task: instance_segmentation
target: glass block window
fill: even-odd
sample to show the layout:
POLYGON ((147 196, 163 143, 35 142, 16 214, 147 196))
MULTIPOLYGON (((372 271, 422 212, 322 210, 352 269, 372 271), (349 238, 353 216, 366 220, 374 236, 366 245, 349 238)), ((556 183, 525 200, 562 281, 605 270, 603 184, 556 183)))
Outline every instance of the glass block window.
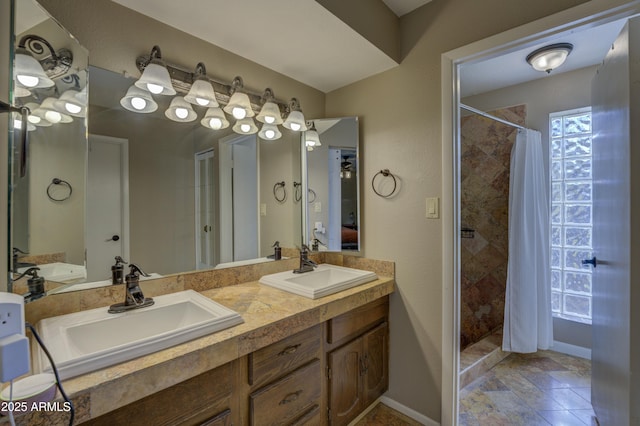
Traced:
POLYGON ((592 306, 592 283, 591 266, 582 265, 581 261, 592 257, 592 158, 591 153, 592 133, 591 109, 587 108, 550 114, 550 181, 551 263, 552 309, 554 316, 591 324, 592 306))

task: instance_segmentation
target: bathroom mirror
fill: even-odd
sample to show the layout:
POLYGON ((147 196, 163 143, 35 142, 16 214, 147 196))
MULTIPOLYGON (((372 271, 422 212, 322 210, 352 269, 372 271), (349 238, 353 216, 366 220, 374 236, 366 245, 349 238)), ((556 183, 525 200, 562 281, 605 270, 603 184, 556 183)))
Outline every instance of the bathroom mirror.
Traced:
MULTIPOLYGON (((48 133, 53 127, 39 128, 30 133, 27 173, 21 176, 17 167, 20 151, 15 152, 11 219, 12 245, 30 254, 20 258, 22 268, 33 262, 42 266, 53 261, 65 264, 69 273, 56 281, 71 283, 107 280, 116 254, 140 265, 146 272, 161 275, 264 261, 276 239, 285 247, 294 247, 302 241, 302 202, 294 197, 294 185, 301 182, 301 159, 299 134, 287 131, 276 141, 262 141, 257 136, 241 137, 228 129, 215 132, 200 125, 204 110, 196 107, 199 119, 187 124, 174 122, 163 116, 170 100, 157 98, 158 110, 150 114, 138 114, 125 110, 119 102, 133 82, 132 78, 106 70, 88 66, 84 58, 84 75, 78 69, 79 83, 84 86, 90 73, 88 120, 75 118, 60 131, 48 133), (35 149, 40 138, 44 149, 38 154, 35 149), (33 200, 37 196, 45 199, 39 204, 33 200)), ((44 19, 61 29, 33 0, 17 0, 16 28, 28 33, 44 19)), ((46 34, 57 49, 66 44, 46 34)), ((65 31, 67 46, 77 41, 65 31)))
POLYGON ((312 120, 319 137, 320 144, 307 141, 309 135, 303 135, 302 142, 306 148, 303 153, 306 166, 306 193, 303 198, 305 207, 304 241, 315 250, 360 252, 360 217, 359 126, 357 117, 344 117, 342 118, 312 120))

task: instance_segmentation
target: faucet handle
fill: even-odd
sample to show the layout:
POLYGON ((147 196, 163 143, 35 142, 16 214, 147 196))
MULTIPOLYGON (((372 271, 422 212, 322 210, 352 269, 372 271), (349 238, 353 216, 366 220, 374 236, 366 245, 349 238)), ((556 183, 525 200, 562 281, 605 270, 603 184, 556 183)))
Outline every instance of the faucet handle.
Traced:
POLYGON ((115 256, 116 265, 123 264, 127 264, 128 262, 124 260, 121 256, 115 256))
POLYGON ((280 245, 279 241, 276 240, 272 246, 273 248, 277 248, 281 246, 280 245))
POLYGON ((12 251, 14 256, 18 256, 18 254, 28 254, 28 252, 26 252, 17 247, 13 247, 12 251))
POLYGON ((133 263, 132 263, 130 264, 129 265, 130 271, 130 275, 136 275, 138 274, 141 275, 145 277, 149 277, 150 275, 144 272, 140 267, 133 263))

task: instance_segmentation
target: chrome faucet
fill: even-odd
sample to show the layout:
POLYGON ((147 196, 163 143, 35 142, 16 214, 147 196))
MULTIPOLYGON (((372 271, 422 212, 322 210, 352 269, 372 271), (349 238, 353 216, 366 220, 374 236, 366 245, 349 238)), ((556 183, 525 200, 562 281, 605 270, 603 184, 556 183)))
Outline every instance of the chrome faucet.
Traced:
POLYGON ((140 275, 147 277, 149 276, 136 265, 132 263, 129 264, 130 272, 125 277, 125 300, 124 302, 111 305, 108 311, 110 313, 120 313, 153 305, 154 303, 153 298, 145 298, 139 284, 139 279, 140 275))
POLYGON ((302 273, 314 271, 312 270, 317 267, 317 263, 316 263, 308 258, 309 248, 303 244, 300 250, 300 265, 298 269, 294 269, 292 273, 302 273))

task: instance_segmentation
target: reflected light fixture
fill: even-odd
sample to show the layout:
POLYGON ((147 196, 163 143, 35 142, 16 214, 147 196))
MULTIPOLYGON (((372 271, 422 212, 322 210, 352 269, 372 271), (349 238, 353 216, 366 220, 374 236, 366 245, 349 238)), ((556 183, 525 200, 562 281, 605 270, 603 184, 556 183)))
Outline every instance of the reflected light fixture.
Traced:
POLYGON ((73 54, 67 49, 60 49, 57 53, 50 43, 42 37, 33 34, 29 34, 22 37, 19 42, 15 57, 15 71, 16 79, 19 85, 28 89, 45 88, 54 86, 54 82, 47 72, 55 76, 59 76, 65 74, 71 67, 73 60, 73 54), (31 52, 40 55, 47 52, 48 49, 49 56, 40 62, 35 58, 31 52))
MULTIPOLYGON (((17 113, 12 113, 13 117, 13 126, 14 130, 22 130, 22 126, 23 124, 21 115, 17 113)), ((36 130, 36 126, 30 122, 28 122, 27 125, 27 130, 28 132, 36 130)))
POLYGON ((275 124, 266 124, 265 122, 262 126, 258 134, 259 137, 265 140, 270 141, 279 139, 283 135, 275 124))
POLYGON ((188 102, 195 105, 210 107, 219 107, 214 89, 211 83, 206 76, 206 69, 204 64, 201 62, 197 64, 195 72, 195 79, 188 93, 184 99, 188 102))
POLYGON ((247 94, 243 90, 243 82, 242 77, 238 76, 234 78, 231 87, 231 96, 227 105, 223 109, 226 113, 231 115, 238 120, 244 119, 246 117, 253 117, 255 114, 251 106, 250 100, 247 94))
POLYGON ((147 90, 142 89, 133 84, 127 91, 126 95, 120 100, 120 104, 126 109, 133 112, 144 113, 150 113, 156 111, 158 107, 158 105, 147 90))
POLYGON ((80 102, 77 96, 79 94, 78 90, 70 89, 65 91, 55 103, 55 107, 60 111, 67 114, 78 117, 86 117, 86 106, 80 102))
POLYGON ((208 109, 204 117, 201 121, 201 123, 203 126, 213 130, 218 130, 222 129, 227 128, 230 124, 221 108, 217 107, 213 107, 208 109))
POLYGON ((33 124, 39 127, 49 127, 53 124, 44 118, 44 112, 40 109, 38 104, 34 102, 30 102, 25 105, 31 112, 28 118, 29 123, 33 124))
POLYGON ((38 109, 38 114, 43 114, 44 118, 48 121, 54 124, 59 123, 69 123, 73 121, 72 117, 70 115, 60 112, 56 107, 56 103, 57 99, 53 97, 47 97, 42 103, 38 109))
POLYGON ((344 160, 341 164, 340 177, 344 179, 350 179, 352 176, 352 169, 351 171, 352 164, 349 160, 348 162, 349 157, 347 156, 343 156, 343 160, 344 160))
POLYGON ((283 121, 280 110, 278 106, 274 101, 275 97, 273 92, 270 88, 266 88, 262 96, 263 105, 259 113, 256 117, 257 120, 262 123, 269 124, 279 125, 283 123, 283 121))
POLYGON ((190 104, 185 101, 184 97, 177 96, 172 99, 169 108, 165 112, 165 116, 170 119, 177 122, 189 122, 194 121, 197 117, 197 115, 190 104))
POLYGON ((140 78, 134 83, 138 87, 147 90, 153 94, 170 95, 175 95, 176 92, 172 85, 170 76, 165 63, 162 59, 160 47, 156 46, 153 46, 148 63, 144 66, 144 70, 140 78))
POLYGON ((239 134, 253 134, 259 131, 254 121, 251 117, 245 117, 245 118, 238 120, 232 128, 233 131, 239 134))
POLYGON ((315 123, 312 121, 309 129, 305 131, 305 146, 308 146, 317 147, 321 146, 319 135, 315 127, 315 123))
POLYGON ((289 109, 290 111, 286 119, 283 124, 284 127, 290 130, 297 131, 306 131, 307 128, 304 116, 301 110, 299 102, 296 98, 292 98, 289 104, 289 109))
POLYGON ((526 57, 526 61, 537 71, 544 71, 549 74, 554 69, 562 65, 573 49, 573 45, 569 43, 558 43, 542 47, 532 52, 526 57))

